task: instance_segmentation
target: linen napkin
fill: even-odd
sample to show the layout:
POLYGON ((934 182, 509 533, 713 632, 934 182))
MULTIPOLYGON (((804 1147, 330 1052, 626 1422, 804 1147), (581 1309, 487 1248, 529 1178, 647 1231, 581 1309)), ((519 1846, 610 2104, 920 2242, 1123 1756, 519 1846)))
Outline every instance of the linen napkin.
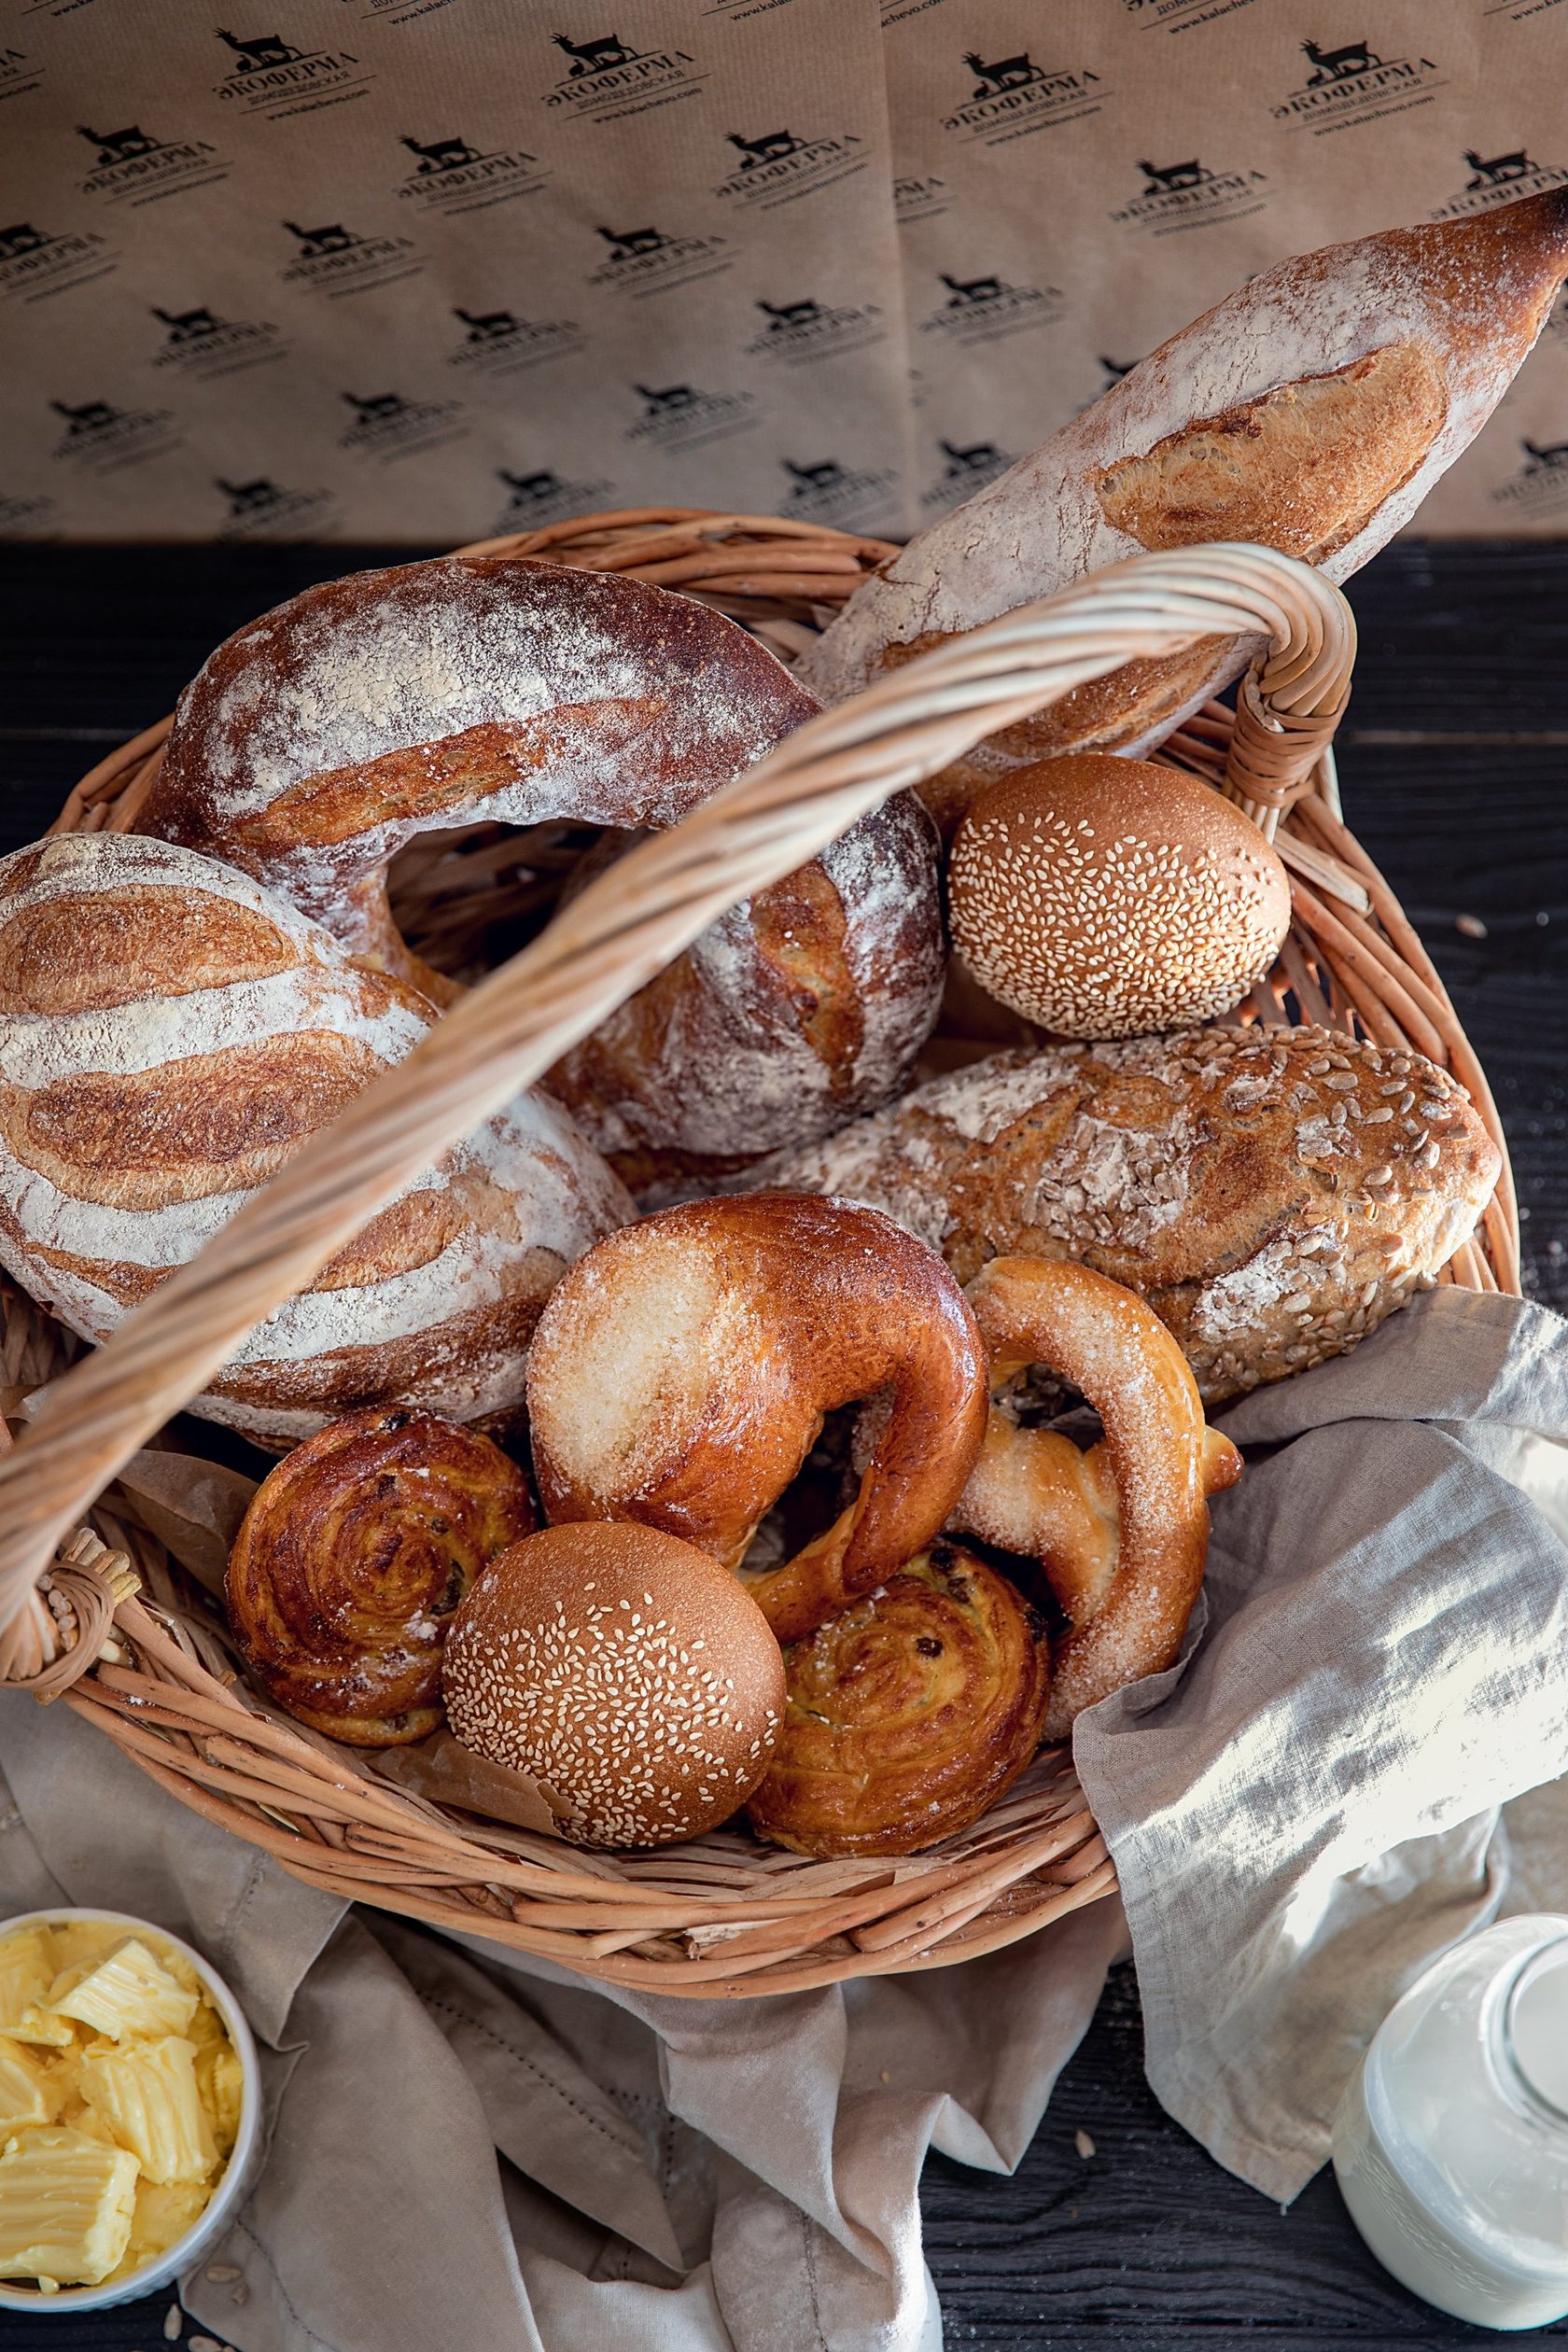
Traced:
MULTIPOLYGON (((592 1987, 559 1969, 338 1906, 175 1805, 65 1709, 11 1697, 0 1709, 0 1912, 66 1899, 138 1910, 193 1938, 232 1981, 267 2049, 272 2157, 233 2233, 184 2292, 206 2329, 248 2352, 421 2352, 454 2334, 562 2352, 589 2342, 632 2352, 935 2352, 942 2325, 920 2251, 917 2181, 927 2147, 1000 2173, 1018 2163, 1125 1935, 1120 1905, 1103 1901, 1017 1946, 954 1968, 745 2003, 691 2002, 592 1987)), ((1217 1501, 1206 1605, 1183 1665, 1106 1702, 1079 1724, 1074 1756, 1120 1869, 1147 2022, 1149 2077, 1166 2107, 1228 2166, 1273 2196, 1291 2196, 1323 2162, 1337 2093, 1385 2009, 1427 1960, 1496 1908, 1506 1874, 1496 1808, 1568 1765, 1568 1328, 1540 1307, 1445 1290, 1415 1303, 1348 1358, 1248 1398, 1224 1419, 1249 1458, 1241 1487, 1217 1501)), ((1559 1885, 1537 1870, 1532 1899, 1568 1907, 1568 1865, 1559 1885)))

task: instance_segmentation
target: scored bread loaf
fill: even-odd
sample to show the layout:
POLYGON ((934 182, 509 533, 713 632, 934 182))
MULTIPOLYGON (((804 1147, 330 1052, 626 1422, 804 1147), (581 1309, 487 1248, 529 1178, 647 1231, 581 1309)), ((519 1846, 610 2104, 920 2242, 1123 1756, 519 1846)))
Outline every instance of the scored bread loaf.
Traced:
POLYGON ((1212 1028, 1105 1043, 1005 1052, 924 1085, 892 1107, 805 1151, 775 1156, 751 1181, 843 1195, 881 1209, 941 1253, 965 1283, 996 1255, 1032 1254, 1080 1261, 1141 1295, 1177 1337, 1210 1404, 1346 1351, 1433 1277, 1472 1232, 1500 1172, 1500 1154, 1463 1088, 1424 1057, 1308 1026, 1292 1029, 1212 1028))
MULTIPOLYGON (((186 1262, 290 1155, 383 1069, 403 1058, 428 1032, 436 1009, 402 980, 354 967, 329 934, 242 874, 180 847, 133 834, 62 835, 0 861, 0 1266, 81 1336, 98 1341, 170 1271, 186 1262)), ((298 1439, 333 1415, 365 1404, 418 1403, 459 1421, 508 1411, 521 1402, 525 1349, 546 1295, 569 1263, 634 1212, 619 1183, 548 1095, 524 1094, 413 1183, 331 1260, 309 1289, 267 1317, 192 1409, 264 1439, 298 1439)))
MULTIPOLYGON (((366 572, 311 587, 227 638, 180 696, 163 758, 138 819, 143 829, 238 866, 329 930, 357 957, 449 1001, 454 987, 412 955, 386 898, 388 862, 422 833, 491 819, 520 827, 566 819, 627 831, 670 827, 817 712, 819 705, 764 646, 720 611, 634 578, 525 559, 460 556, 366 572)), ((897 1094, 938 1014, 943 982, 937 847, 919 804, 900 793, 794 874, 744 900, 562 1061, 548 1082, 634 1185, 722 1173, 767 1151, 819 1136, 897 1094)))
MULTIPOLYGON (((1286 260, 1261 273, 1161 346, 1037 450, 914 539, 858 589, 798 668, 806 684, 831 703, 932 646, 1136 553, 1222 539, 1268 544, 1345 580, 1383 545, 1479 430, 1536 339, 1568 264, 1568 188, 1557 188, 1471 218, 1384 232, 1286 260)), ((920 790, 944 823, 957 819, 977 782, 1021 762, 1080 747, 1135 752, 1153 745, 1246 664, 1252 642, 1214 637, 1181 652, 1136 661, 1072 691, 1049 709, 1001 733, 920 790)))

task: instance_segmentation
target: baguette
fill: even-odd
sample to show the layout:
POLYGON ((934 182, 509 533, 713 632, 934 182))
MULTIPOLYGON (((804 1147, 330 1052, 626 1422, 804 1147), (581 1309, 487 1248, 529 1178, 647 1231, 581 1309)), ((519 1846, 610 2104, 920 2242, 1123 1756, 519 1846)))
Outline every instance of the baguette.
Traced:
POLYGON ((1212 1028, 1108 1043, 1006 1052, 934 1081, 817 1147, 774 1157, 752 1181, 844 1195, 884 1211, 941 1253, 964 1283, 993 1257, 1023 1253, 1081 1262, 1141 1295, 1179 1340, 1209 1405, 1347 1351, 1439 1270, 1473 1230, 1500 1172, 1500 1153, 1462 1087, 1421 1056, 1350 1040, 1336 1030, 1212 1028))
MULTIPOLYGON (((827 703, 840 700, 925 650, 1136 553, 1221 539, 1269 544, 1345 580, 1389 540, 1483 426, 1537 337, 1568 265, 1568 188, 1554 189, 1470 219, 1388 231, 1286 260, 1260 273, 1157 349, 1044 444, 914 539, 860 588, 800 665, 800 676, 827 703)), ((945 827, 956 822, 980 782, 1024 762, 1083 747, 1135 753, 1155 745, 1247 664, 1254 641, 1214 637, 1178 653, 1136 661, 1074 690, 1049 709, 999 735, 920 789, 945 827)))

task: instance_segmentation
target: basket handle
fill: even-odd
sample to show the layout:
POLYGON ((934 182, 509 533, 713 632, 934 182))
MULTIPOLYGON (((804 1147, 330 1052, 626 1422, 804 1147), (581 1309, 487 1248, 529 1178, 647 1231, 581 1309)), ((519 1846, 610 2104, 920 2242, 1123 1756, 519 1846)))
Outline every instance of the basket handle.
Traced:
MULTIPOLYGON (((934 649, 805 725, 673 828, 638 845, 562 911, 539 937, 454 1007, 406 1060, 385 1071, 209 1241, 51 1388, 36 1421, 0 1461, 0 1630, 14 1617, 63 1537, 133 1452, 196 1393, 276 1305, 308 1285, 329 1258, 418 1172, 546 1070, 731 907, 805 863, 889 795, 939 771, 976 743, 1133 659, 1158 656, 1214 636, 1265 640, 1249 678, 1263 744, 1311 749, 1301 777, 1344 706, 1354 649, 1354 621, 1339 591, 1301 563, 1261 547, 1224 543, 1135 557, 934 649)), ((1247 753, 1226 787, 1246 803, 1271 784, 1247 753)))

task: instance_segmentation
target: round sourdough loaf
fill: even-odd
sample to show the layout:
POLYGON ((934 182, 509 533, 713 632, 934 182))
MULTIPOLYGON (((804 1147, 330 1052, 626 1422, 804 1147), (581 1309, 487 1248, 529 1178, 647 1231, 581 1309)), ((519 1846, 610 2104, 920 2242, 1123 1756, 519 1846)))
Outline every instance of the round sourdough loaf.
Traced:
MULTIPOLYGON (((403 1058, 429 1030, 436 1009, 403 981, 354 967, 329 934, 240 873, 177 846, 133 834, 61 835, 0 861, 0 1265, 81 1336, 97 1342, 171 1270, 186 1263, 259 1187, 383 1069, 403 1058)), ((251 1335, 194 1409, 262 1439, 298 1439, 351 1407, 412 1402, 465 1421, 520 1403, 525 1346, 549 1289, 582 1251, 634 1212, 619 1183, 551 1098, 525 1093, 415 1181, 327 1265, 309 1290, 280 1307, 251 1335)))
POLYGON ((1193 777, 1147 762, 1091 751, 1042 762, 1000 779, 978 797, 955 837, 948 879, 953 943, 983 987, 1010 1008, 1064 1037, 1113 1039, 1202 1022, 1232 1009, 1272 963, 1288 930, 1292 911, 1288 877, 1279 853, 1230 802, 1193 777))
MULTIPOLYGON (((329 930, 359 960, 398 974, 444 1002, 453 987, 410 954, 386 900, 388 861, 422 833, 485 820, 522 826, 567 818, 623 832, 670 827, 816 713, 817 700, 739 623, 693 600, 629 577, 529 560, 468 556, 415 563, 315 585, 220 644, 179 699, 161 767, 140 814, 144 829, 238 866, 329 930)), ((565 1057, 547 1082, 637 1189, 717 1178, 767 1151, 820 1135, 898 1093, 938 1015, 944 976, 937 844, 918 802, 903 793, 859 820, 817 859, 732 909, 565 1057)))

